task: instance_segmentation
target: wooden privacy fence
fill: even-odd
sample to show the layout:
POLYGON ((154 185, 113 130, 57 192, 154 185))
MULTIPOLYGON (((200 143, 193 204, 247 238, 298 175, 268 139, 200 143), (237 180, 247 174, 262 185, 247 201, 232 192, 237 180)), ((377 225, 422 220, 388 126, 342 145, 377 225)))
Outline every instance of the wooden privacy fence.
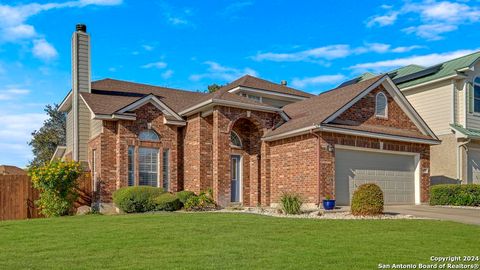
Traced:
MULTIPOLYGON (((30 177, 26 175, 0 175, 0 220, 36 218, 41 217, 38 207, 34 203, 39 197, 39 191, 33 188, 30 177)), ((78 179, 79 187, 78 189, 79 197, 74 206, 77 208, 83 205, 91 205, 92 199, 92 187, 90 173, 85 173, 78 179)))

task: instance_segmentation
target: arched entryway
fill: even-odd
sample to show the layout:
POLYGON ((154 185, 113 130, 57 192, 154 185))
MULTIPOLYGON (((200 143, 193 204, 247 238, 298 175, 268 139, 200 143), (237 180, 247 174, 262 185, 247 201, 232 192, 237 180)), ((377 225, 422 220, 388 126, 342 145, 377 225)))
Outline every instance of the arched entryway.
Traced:
POLYGON ((259 201, 260 187, 259 182, 261 170, 260 168, 261 164, 260 159, 261 143, 262 131, 256 123, 250 119, 246 118, 240 118, 233 123, 230 130, 230 203, 235 204, 241 204, 246 206, 250 206, 259 201))

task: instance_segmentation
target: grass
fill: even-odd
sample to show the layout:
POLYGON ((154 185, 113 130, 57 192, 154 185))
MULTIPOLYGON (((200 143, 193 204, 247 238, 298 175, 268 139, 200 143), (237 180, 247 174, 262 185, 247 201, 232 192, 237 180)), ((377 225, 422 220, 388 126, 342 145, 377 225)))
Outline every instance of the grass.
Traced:
POLYGON ((291 219, 242 214, 198 213, 194 214, 170 213, 166 214, 139 214, 112 216, 87 216, 0 222, 0 269, 191 269, 376 269, 379 263, 413 263, 428 262, 430 256, 479 255, 478 235, 480 235, 480 227, 455 223, 426 220, 323 220, 291 219))

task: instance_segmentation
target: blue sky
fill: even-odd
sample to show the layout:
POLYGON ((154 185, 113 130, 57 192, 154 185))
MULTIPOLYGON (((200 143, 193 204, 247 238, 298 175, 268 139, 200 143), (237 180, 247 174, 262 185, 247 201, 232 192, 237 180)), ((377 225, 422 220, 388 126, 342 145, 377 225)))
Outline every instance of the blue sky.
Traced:
POLYGON ((277 82, 287 80, 290 86, 314 93, 330 89, 344 80, 366 71, 381 72, 412 63, 428 66, 479 50, 480 1, 289 1, 275 0, 269 1, 251 0, 229 1, 142 1, 136 0, 6 1, 0 1, 0 164, 26 165, 33 155, 26 143, 30 138, 30 132, 40 127, 45 117, 43 109, 46 104, 59 103, 70 89, 70 39, 76 23, 86 23, 92 39, 92 76, 94 80, 107 77, 191 90, 203 90, 211 83, 224 84, 247 73, 277 82))

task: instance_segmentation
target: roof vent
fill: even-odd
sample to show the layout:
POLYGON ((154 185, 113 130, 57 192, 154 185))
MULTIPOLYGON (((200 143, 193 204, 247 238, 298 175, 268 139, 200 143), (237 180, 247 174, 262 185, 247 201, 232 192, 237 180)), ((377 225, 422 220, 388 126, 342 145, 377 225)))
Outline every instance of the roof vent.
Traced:
POLYGON ((281 85, 286 86, 287 86, 287 81, 286 80, 282 80, 281 83, 281 85))
POLYGON ((82 32, 86 33, 87 28, 85 24, 77 24, 76 27, 76 31, 82 32))

